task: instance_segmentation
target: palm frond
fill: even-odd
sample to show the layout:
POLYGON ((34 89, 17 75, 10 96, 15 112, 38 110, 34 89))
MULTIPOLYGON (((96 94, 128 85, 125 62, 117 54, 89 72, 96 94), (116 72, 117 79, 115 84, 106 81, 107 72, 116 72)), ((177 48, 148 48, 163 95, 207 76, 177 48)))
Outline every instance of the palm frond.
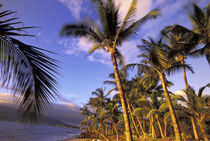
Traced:
POLYGON ((134 37, 132 36, 135 35, 140 26, 144 24, 142 23, 144 23, 150 19, 154 18, 159 14, 159 10, 158 9, 154 9, 142 18, 133 23, 127 27, 122 29, 119 33, 118 39, 116 40, 118 45, 121 45, 122 41, 128 40, 132 38, 130 37, 134 37))
POLYGON ((188 102, 187 101, 183 96, 179 95, 172 95, 171 98, 171 100, 176 100, 184 102, 188 102))
POLYGON ((103 42, 103 39, 101 39, 101 35, 100 37, 92 28, 85 24, 67 24, 63 26, 60 33, 61 37, 67 36, 66 37, 70 36, 81 37, 88 37, 89 40, 94 43, 98 43, 99 44, 103 42))
POLYGON ((138 106, 144 108, 142 107, 152 108, 149 100, 145 99, 138 99, 136 102, 138 106))
MULTIPOLYGON (((33 121, 37 119, 37 117, 49 107, 51 102, 55 97, 58 93, 56 88, 58 84, 54 75, 58 73, 57 68, 59 67, 56 65, 57 61, 49 57, 41 52, 39 48, 25 44, 13 38, 9 38, 9 40, 5 40, 5 38, 1 36, 1 55, 1 59, 2 63, 5 63, 5 58, 7 61, 6 66, 7 70, 2 77, 4 78, 6 77, 7 82, 13 81, 6 84, 11 85, 16 90, 18 89, 22 97, 20 97, 18 101, 19 105, 19 110, 23 112, 24 117, 28 118, 33 121), (7 44, 2 45, 3 42, 7 44)), ((4 67, 6 65, 0 64, 4 67)), ((0 68, 3 70, 6 68, 0 68)))
POLYGON ((124 66, 125 65, 124 61, 124 57, 123 56, 120 52, 120 51, 116 49, 115 55, 117 60, 118 60, 119 64, 119 65, 124 66))
POLYGON ((168 69, 167 67, 166 72, 168 75, 172 75, 170 74, 181 70, 182 67, 185 67, 185 69, 191 71, 193 73, 194 73, 193 68, 188 64, 182 64, 179 62, 175 62, 174 64, 173 62, 173 66, 172 64, 168 69))
POLYGON ((126 23, 127 23, 129 19, 133 17, 135 13, 137 0, 132 0, 132 1, 129 8, 127 13, 123 20, 122 24, 121 25, 116 33, 115 37, 114 38, 114 43, 113 47, 115 48, 115 46, 116 46, 118 41, 117 41, 119 37, 119 35, 126 25, 126 23))
POLYGON ((111 94, 112 92, 118 90, 115 88, 111 88, 113 89, 109 90, 105 96, 107 96, 111 94))
POLYGON ((208 83, 208 84, 200 88, 198 92, 198 97, 201 97, 203 92, 205 88, 210 87, 210 83, 208 83))
POLYGON ((15 11, 7 10, 4 11, 0 12, 0 30, 1 36, 32 36, 34 35, 30 35, 24 30, 26 29, 35 28, 37 27, 12 27, 15 26, 19 26, 17 25, 22 24, 22 22, 16 20, 20 19, 16 17, 9 18, 11 17, 8 17, 16 13, 15 11))
POLYGON ((158 109, 152 109, 152 111, 151 109, 147 115, 147 119, 148 117, 149 119, 155 115, 155 114, 159 114, 160 113, 158 109))
POLYGON ((88 52, 88 54, 92 54, 95 50, 102 49, 106 50, 105 49, 104 47, 106 46, 103 44, 97 44, 93 46, 88 52))
POLYGON ((148 108, 135 108, 132 114, 135 115, 148 115, 146 114, 150 111, 149 110, 148 108))

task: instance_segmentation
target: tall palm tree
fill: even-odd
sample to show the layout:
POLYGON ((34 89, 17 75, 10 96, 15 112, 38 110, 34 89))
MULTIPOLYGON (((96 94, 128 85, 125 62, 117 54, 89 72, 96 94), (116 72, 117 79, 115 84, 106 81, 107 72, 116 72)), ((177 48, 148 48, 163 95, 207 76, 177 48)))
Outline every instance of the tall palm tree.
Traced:
MULTIPOLYGON (((178 25, 175 26, 169 26, 163 29, 162 32, 162 33, 169 44, 169 56, 171 57, 175 57, 176 60, 181 62, 182 65, 186 64, 185 63, 186 58, 191 54, 194 49, 195 49, 198 42, 198 36, 191 31, 187 31, 180 30, 176 31, 177 28, 178 30, 178 25), (174 28, 173 31, 172 29, 171 31, 172 27, 174 28)), ((200 139, 199 138, 197 129, 194 117, 192 116, 191 115, 191 119, 194 135, 196 140, 200 139)), ((187 78, 185 66, 182 67, 182 68, 184 80, 186 90, 189 88, 187 78)))
POLYGON ((114 0, 96 0, 96 4, 100 19, 102 29, 95 23, 91 24, 91 25, 84 22, 76 24, 68 24, 64 26, 61 31, 61 36, 87 37, 89 41, 93 43, 93 47, 89 51, 89 53, 93 53, 95 50, 102 49, 110 53, 112 62, 113 64, 114 72, 122 105, 123 110, 123 114, 125 126, 125 130, 126 140, 128 141, 132 141, 132 136, 126 101, 125 100, 125 94, 123 91, 121 80, 119 75, 117 59, 121 58, 120 52, 117 47, 122 44, 122 42, 127 40, 131 38, 136 32, 139 26, 147 20, 155 17, 159 14, 157 10, 152 11, 142 18, 138 20, 134 21, 133 17, 134 17, 136 9, 137 0, 133 0, 127 13, 124 19, 120 21, 119 12, 119 7, 115 6, 114 0))
POLYGON ((26 44, 21 41, 13 38, 19 36, 31 36, 33 35, 28 35, 25 29, 34 27, 23 27, 19 26, 22 22, 18 22, 18 18, 14 17, 15 11, 6 10, 0 12, 0 61, 1 67, 0 76, 0 80, 3 84, 3 87, 11 88, 12 92, 17 93, 21 95, 18 100, 19 110, 23 112, 24 117, 27 117, 31 120, 36 120, 39 115, 50 105, 51 101, 57 94, 56 88, 58 84, 54 75, 57 73, 57 61, 48 56, 40 51, 47 51, 40 48, 26 44))
MULTIPOLYGON (((151 75, 156 76, 158 75, 160 79, 164 91, 164 95, 167 103, 169 107, 169 109, 171 116, 175 134, 176 140, 181 140, 181 135, 179 126, 174 110, 169 94, 169 92, 167 88, 167 84, 166 73, 170 74, 178 70, 183 66, 180 62, 178 62, 173 58, 168 58, 166 53, 168 49, 167 46, 162 43, 162 39, 161 39, 157 42, 150 38, 150 41, 145 40, 143 39, 142 41, 144 45, 138 47, 144 52, 138 56, 143 58, 142 63, 143 64, 130 64, 126 67, 130 68, 129 67, 139 66, 139 69, 144 70, 146 76, 147 75, 151 75)), ((184 65, 187 68, 185 69, 190 69, 192 72, 192 70, 188 65, 184 65)))

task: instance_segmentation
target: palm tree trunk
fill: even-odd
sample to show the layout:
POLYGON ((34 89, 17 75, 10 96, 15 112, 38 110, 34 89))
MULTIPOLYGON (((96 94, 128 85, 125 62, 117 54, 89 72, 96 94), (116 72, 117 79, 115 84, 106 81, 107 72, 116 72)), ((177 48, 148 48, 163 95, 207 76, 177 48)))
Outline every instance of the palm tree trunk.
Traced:
POLYGON ((150 124, 152 135, 153 140, 155 137, 156 139, 156 132, 154 127, 154 123, 153 119, 150 120, 150 124))
MULTIPOLYGON (((193 129, 193 132, 196 140, 199 140, 199 138, 196 124, 193 116, 190 116, 191 121, 193 129)), ((185 66, 182 66, 183 74, 185 85, 186 90, 189 88, 187 80, 186 71, 185 66)), ((184 57, 182 57, 181 60, 181 64, 184 65, 185 64, 184 59, 184 57)))
POLYGON ((137 118, 137 120, 141 129, 144 136, 145 139, 145 132, 143 126, 142 128, 142 124, 138 116, 136 116, 137 118))
MULTIPOLYGON (((188 83, 186 75, 186 71, 185 66, 182 66, 182 68, 184 80, 186 91, 188 88, 188 83)), ((182 57, 181 60, 180 60, 182 65, 184 65, 185 64, 184 59, 184 57, 182 57)))
POLYGON ((138 136, 139 137, 140 137, 140 133, 139 132, 136 124, 134 118, 132 114, 132 110, 130 104, 131 106, 131 104, 127 96, 125 95, 126 100, 127 102, 128 108, 132 122, 134 126, 136 132, 138 136))
MULTIPOLYGON (((143 128, 140 120, 138 116, 136 114, 136 118, 139 125, 141 129, 144 136, 145 138, 145 133, 144 128, 143 128)), ((132 105, 130 105, 132 110, 133 108, 134 110, 134 106, 132 105)), ((127 96, 126 97, 127 99, 127 96)), ((140 133, 139 132, 139 134, 140 134, 140 133)))
POLYGON ((205 128, 203 126, 201 121, 197 120, 198 122, 199 128, 200 126, 201 134, 203 135, 204 141, 208 141, 208 137, 207 137, 205 128))
POLYGON ((165 137, 163 133, 162 126, 161 125, 158 117, 156 117, 157 121, 160 131, 162 139, 165 139, 165 137))
POLYGON ((114 123, 114 130, 115 128, 116 137, 117 141, 119 140, 119 136, 117 128, 116 123, 114 123))
POLYGON ((164 136, 167 137, 167 121, 164 121, 164 136))
POLYGON ((181 135, 179 125, 177 121, 177 120, 173 106, 170 98, 169 95, 165 81, 165 74, 160 72, 159 71, 159 75, 161 82, 164 92, 165 97, 168 105, 171 116, 172 121, 174 129, 175 136, 177 141, 181 141, 181 135))
POLYGON ((128 114, 128 110, 127 105, 125 98, 125 95, 123 91, 121 80, 119 74, 118 67, 116 59, 114 50, 110 50, 111 57, 113 65, 115 77, 117 84, 118 89, 121 101, 123 112, 124 121, 125 125, 125 131, 126 141, 133 141, 131 128, 130 126, 130 122, 128 114))
POLYGON ((196 140, 199 140, 199 137, 196 124, 195 120, 193 116, 190 116, 193 129, 194 136, 196 140))
POLYGON ((112 133, 112 123, 111 121, 109 128, 109 133, 107 134, 111 135, 112 133))
POLYGON ((108 136, 108 119, 107 122, 105 124, 105 135, 108 136))

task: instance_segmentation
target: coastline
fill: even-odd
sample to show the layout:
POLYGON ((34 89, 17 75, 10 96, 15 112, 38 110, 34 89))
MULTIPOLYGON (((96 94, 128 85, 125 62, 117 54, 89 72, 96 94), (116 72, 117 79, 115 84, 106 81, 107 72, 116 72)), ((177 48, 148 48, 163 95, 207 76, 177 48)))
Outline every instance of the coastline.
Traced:
POLYGON ((90 141, 90 139, 83 139, 79 138, 76 138, 72 139, 68 139, 64 141, 90 141))

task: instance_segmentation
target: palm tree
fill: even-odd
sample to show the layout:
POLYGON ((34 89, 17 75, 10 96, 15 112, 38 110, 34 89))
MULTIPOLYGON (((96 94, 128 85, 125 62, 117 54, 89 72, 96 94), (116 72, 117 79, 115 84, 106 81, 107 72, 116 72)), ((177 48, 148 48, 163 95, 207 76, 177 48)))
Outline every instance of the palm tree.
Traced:
POLYGON ((127 13, 124 19, 121 22, 119 15, 119 7, 116 7, 113 0, 96 0, 96 4, 100 19, 102 29, 95 23, 91 24, 91 25, 84 22, 76 24, 68 24, 64 26, 61 31, 61 36, 87 37, 94 45, 89 51, 89 53, 93 53, 95 50, 102 49, 110 53, 112 62, 113 64, 114 72, 122 105, 123 110, 123 114, 125 126, 125 133, 127 141, 132 141, 132 135, 130 125, 126 101, 125 100, 125 94, 123 91, 121 80, 119 75, 117 59, 121 58, 120 52, 117 47, 122 44, 122 42, 127 40, 131 38, 136 32, 139 26, 143 23, 150 18, 154 18, 158 15, 158 11, 154 10, 142 18, 138 20, 134 21, 133 19, 135 12, 137 0, 133 0, 127 13))
MULTIPOLYGON (((33 35, 28 35, 25 29, 34 27, 18 27, 22 22, 17 21, 19 18, 14 17, 15 11, 6 10, 0 12, 0 59, 1 69, 0 74, 1 78, 0 79, 3 83, 3 87, 11 88, 12 92, 20 94, 20 96, 18 99, 19 107, 18 107, 21 112, 23 112, 23 117, 27 117, 31 120, 37 120, 37 117, 50 105, 51 101, 57 94, 56 88, 58 84, 54 75, 57 73, 57 61, 48 56, 40 51, 47 51, 37 47, 26 44, 14 38, 18 36, 31 36, 33 35), (13 16, 13 19, 8 16, 13 16)), ((0 9, 2 6, 0 4, 0 9)))
POLYGON ((119 135, 117 127, 117 123, 118 124, 120 120, 119 118, 121 114, 121 112, 119 108, 119 106, 116 101, 112 100, 108 100, 108 102, 107 102, 105 107, 106 111, 106 114, 109 119, 111 119, 112 124, 113 122, 115 133, 116 133, 116 137, 117 141, 119 140, 119 135))
MULTIPOLYGON (((187 58, 196 47, 196 46, 198 42, 198 36, 192 33, 194 32, 190 31, 181 31, 178 29, 179 25, 176 25, 172 26, 168 26, 164 28, 161 32, 162 34, 169 44, 168 47, 169 50, 168 51, 169 56, 167 57, 173 57, 183 65, 185 64, 185 61, 187 58), (177 28, 177 32, 176 30, 177 28)), ((185 88, 188 89, 188 83, 187 79, 185 66, 182 67, 182 68, 185 85, 185 88)))
POLYGON ((202 98, 202 92, 206 87, 210 87, 210 84, 207 84, 207 85, 201 88, 200 89, 197 96, 194 89, 191 87, 190 86, 187 90, 183 90, 185 93, 187 97, 187 100, 184 96, 180 95, 176 95, 171 98, 181 101, 184 105, 188 106, 185 109, 183 106, 182 110, 190 115, 195 117, 198 124, 201 130, 201 133, 205 141, 208 141, 208 137, 206 132, 206 128, 204 122, 209 113, 208 108, 208 100, 209 96, 203 96, 202 98))
POLYGON ((89 104, 97 108, 99 113, 98 119, 99 117, 99 124, 100 122, 99 126, 99 130, 100 128, 104 134, 105 133, 104 128, 103 122, 104 118, 103 116, 104 110, 103 110, 105 106, 106 97, 104 93, 104 90, 102 88, 98 88, 98 89, 95 90, 97 91, 93 91, 92 94, 93 95, 97 96, 93 98, 90 98, 89 104))
MULTIPOLYGON (((169 56, 171 57, 175 57, 176 60, 181 62, 182 65, 186 64, 185 63, 186 58, 188 57, 196 46, 198 41, 198 36, 192 33, 194 32, 191 31, 183 32, 183 30, 179 30, 177 31, 175 30, 180 28, 179 25, 175 25, 177 26, 169 26, 163 29, 162 32, 162 33, 169 44, 169 56)), ((191 120, 193 128, 194 135, 196 140, 198 140, 199 139, 196 125, 195 120, 193 116, 191 116, 191 120)), ((185 66, 182 67, 182 68, 185 85, 186 90, 189 88, 187 79, 185 66)))
POLYGON ((190 13, 189 16, 190 19, 193 25, 193 31, 198 35, 200 39, 200 43, 204 44, 204 47, 195 51, 194 53, 199 53, 201 55, 205 55, 207 60, 210 66, 210 23, 209 19, 210 15, 210 3, 208 3, 207 7, 203 9, 201 9, 195 4, 193 4, 194 8, 194 13, 190 13))
POLYGON ((190 56, 194 57, 205 56, 210 66, 210 24, 209 20, 210 6, 210 2, 203 10, 199 8, 196 4, 193 4, 194 10, 194 12, 193 13, 189 13, 189 17, 193 25, 193 29, 191 30, 188 29, 180 25, 175 25, 166 27, 167 30, 171 32, 176 34, 177 33, 191 34, 191 40, 192 44, 194 42, 195 44, 195 40, 193 39, 198 38, 198 43, 196 39, 197 45, 203 44, 203 47, 202 47, 198 49, 194 49, 190 54, 190 56))
POLYGON ((158 125, 161 135, 162 138, 165 139, 165 137, 163 133, 162 127, 160 123, 159 117, 160 111, 159 112, 160 101, 158 99, 158 95, 162 94, 161 93, 161 91, 155 90, 150 94, 150 97, 149 98, 150 100, 144 98, 142 98, 137 100, 138 106, 139 107, 136 107, 133 113, 134 114, 138 114, 138 113, 142 114, 150 120, 150 126, 152 133, 152 137, 155 138, 157 136, 155 130, 154 124, 155 122, 155 118, 157 121, 158 125))
MULTIPOLYGON (((176 138, 176 140, 181 140, 180 128, 179 127, 177 120, 172 103, 170 98, 168 89, 167 88, 167 81, 165 73, 168 73, 169 75, 174 72, 178 70, 183 66, 180 62, 178 62, 173 58, 168 58, 166 53, 168 49, 166 45, 162 44, 162 39, 161 39, 157 42, 150 38, 150 41, 145 40, 143 39, 142 41, 144 45, 138 47, 144 52, 138 56, 143 58, 142 63, 143 64, 130 64, 126 67, 130 68, 129 67, 139 66, 139 68, 145 72, 145 75, 151 75, 156 76, 158 75, 160 79, 164 91, 164 95, 166 99, 169 109, 171 116, 175 134, 176 138)), ((192 70, 188 65, 184 65, 186 68, 192 71, 192 70)))

